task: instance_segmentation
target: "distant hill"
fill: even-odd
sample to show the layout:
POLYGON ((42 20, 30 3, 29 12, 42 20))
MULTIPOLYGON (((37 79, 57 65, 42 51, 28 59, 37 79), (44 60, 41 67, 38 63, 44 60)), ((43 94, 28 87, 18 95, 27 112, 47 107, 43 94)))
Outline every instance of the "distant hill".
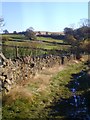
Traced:
POLYGON ((53 34, 60 35, 64 35, 64 32, 54 32, 42 31, 35 31, 36 35, 49 35, 53 34))

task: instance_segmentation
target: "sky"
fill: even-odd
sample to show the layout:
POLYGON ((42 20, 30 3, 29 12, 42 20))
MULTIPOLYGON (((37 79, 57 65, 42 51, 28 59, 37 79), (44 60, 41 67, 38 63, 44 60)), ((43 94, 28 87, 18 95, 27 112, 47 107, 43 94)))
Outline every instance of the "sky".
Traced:
POLYGON ((32 27, 33 27, 35 31, 44 31, 59 32, 64 31, 62 30, 66 27, 73 27, 73 24, 75 24, 74 28, 75 27, 76 27, 80 21, 80 19, 87 18, 88 18, 88 2, 2 2, 1 4, 0 2, 0 6, 2 6, 2 9, 0 11, 0 17, 1 15, 4 19, 5 25, 3 28, 3 29, 7 29, 9 32, 18 31, 16 32, 25 31, 27 28, 32 27))

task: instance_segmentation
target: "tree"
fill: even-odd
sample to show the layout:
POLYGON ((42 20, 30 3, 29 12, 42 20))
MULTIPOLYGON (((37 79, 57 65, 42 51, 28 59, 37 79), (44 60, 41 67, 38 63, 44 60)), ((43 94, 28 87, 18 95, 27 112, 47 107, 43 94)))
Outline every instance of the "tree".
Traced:
POLYGON ((38 31, 38 35, 41 35, 41 33, 42 32, 38 31))
POLYGON ((27 29, 25 33, 26 38, 30 39, 31 40, 36 40, 35 32, 32 30, 35 30, 31 27, 27 29))
MULTIPOLYGON (((4 20, 1 16, 0 21, 0 30, 2 33, 2 28, 5 24, 4 25, 4 20)), ((2 52, 3 48, 2 49, 3 46, 4 45, 0 46, 0 52, 2 52)), ((1 37, 0 35, 0 39, 3 39, 1 37)), ((1 42, 1 41, 0 40, 0 42, 1 42)), ((1 61, 2 61, 2 60, 1 59, 1 61)))
POLYGON ((67 34, 66 37, 65 37, 68 43, 73 46, 76 45, 76 41, 77 42, 75 37, 73 35, 69 34, 67 34))
POLYGON ((80 27, 86 27, 84 26, 90 27, 90 19, 82 18, 84 19, 80 19, 80 23, 79 21, 80 27))
POLYGON ((1 16, 0 21, 0 27, 3 27, 4 25, 4 20, 1 16))
POLYGON ((6 34, 7 34, 10 32, 6 29, 2 31, 6 34))
POLYGON ((13 34, 17 34, 17 31, 13 31, 13 34))
POLYGON ((46 36, 47 35, 50 33, 46 32, 46 36))
POLYGON ((4 25, 4 20, 1 16, 0 18, 0 30, 2 33, 2 28, 5 24, 4 25))
POLYGON ((65 29, 64 27, 64 34, 68 35, 67 34, 73 35, 73 29, 71 28, 66 27, 65 29))
POLYGON ((81 46, 84 42, 87 38, 88 40, 88 26, 82 26, 82 27, 75 29, 69 28, 65 28, 64 30, 66 42, 70 44, 71 46, 71 53, 72 51, 75 55, 76 53, 76 58, 78 59, 82 56, 80 54, 81 50, 81 46))

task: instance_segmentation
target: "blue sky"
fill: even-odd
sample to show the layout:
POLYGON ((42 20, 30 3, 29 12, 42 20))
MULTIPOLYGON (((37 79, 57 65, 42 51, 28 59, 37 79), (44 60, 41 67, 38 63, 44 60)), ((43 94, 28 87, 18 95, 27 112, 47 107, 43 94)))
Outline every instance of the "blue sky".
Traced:
POLYGON ((70 27, 70 23, 71 24, 75 23, 76 26, 80 20, 80 19, 84 18, 88 18, 88 2, 54 2, 2 2, 2 15, 4 19, 5 23, 5 25, 3 29, 7 29, 9 32, 18 31, 25 31, 27 28, 32 27, 33 27, 35 31, 64 31, 62 30, 66 27, 70 27))

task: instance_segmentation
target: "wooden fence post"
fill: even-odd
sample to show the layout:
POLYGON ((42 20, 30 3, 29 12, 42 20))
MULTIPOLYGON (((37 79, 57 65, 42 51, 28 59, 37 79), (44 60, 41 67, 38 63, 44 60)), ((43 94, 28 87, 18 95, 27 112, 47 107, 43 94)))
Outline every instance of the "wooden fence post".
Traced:
POLYGON ((19 47, 15 46, 16 56, 16 58, 19 57, 18 48, 19 47))

